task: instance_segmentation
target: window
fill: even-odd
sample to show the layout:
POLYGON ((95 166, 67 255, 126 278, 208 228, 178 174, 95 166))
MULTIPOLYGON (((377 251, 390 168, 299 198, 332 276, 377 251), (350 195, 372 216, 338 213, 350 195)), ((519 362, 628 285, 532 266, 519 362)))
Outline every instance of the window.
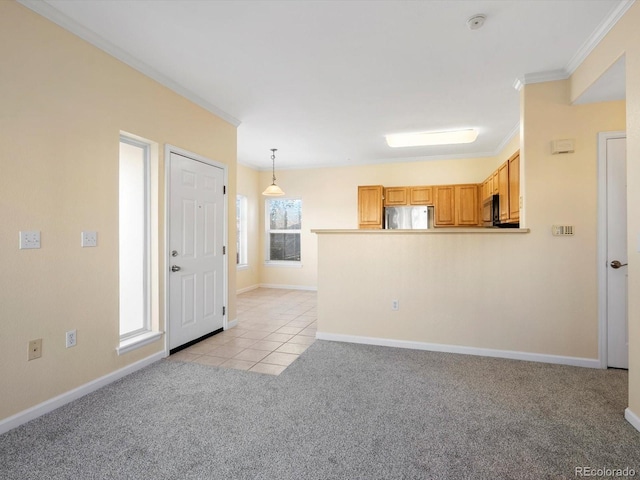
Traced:
POLYGON ((119 288, 120 308, 119 313, 121 342, 150 331, 150 226, 150 200, 149 196, 150 172, 149 145, 129 137, 121 136, 120 141, 119 170, 119 288))
POLYGON ((266 208, 266 262, 300 262, 301 258, 301 215, 302 201, 298 199, 268 199, 265 202, 266 208))
POLYGON ((243 195, 237 195, 236 202, 237 245, 236 254, 236 262, 237 266, 245 266, 248 264, 247 251, 247 241, 248 237, 247 228, 247 197, 243 195))

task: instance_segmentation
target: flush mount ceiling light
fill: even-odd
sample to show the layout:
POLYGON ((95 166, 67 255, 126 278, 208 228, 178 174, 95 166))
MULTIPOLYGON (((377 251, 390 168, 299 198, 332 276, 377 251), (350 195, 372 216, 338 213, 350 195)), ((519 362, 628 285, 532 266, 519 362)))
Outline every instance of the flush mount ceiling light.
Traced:
POLYGON ((385 135, 387 143, 390 147, 401 147, 424 146, 445 145, 471 143, 476 140, 478 133, 475 129, 466 129, 462 130, 439 132, 423 132, 413 133, 395 134, 385 135))
POLYGON ((265 189, 262 194, 266 196, 282 196, 286 194, 280 187, 276 185, 275 180, 276 182, 275 171, 275 153, 278 149, 273 148, 271 149, 272 153, 271 157, 272 161, 272 184, 265 189))

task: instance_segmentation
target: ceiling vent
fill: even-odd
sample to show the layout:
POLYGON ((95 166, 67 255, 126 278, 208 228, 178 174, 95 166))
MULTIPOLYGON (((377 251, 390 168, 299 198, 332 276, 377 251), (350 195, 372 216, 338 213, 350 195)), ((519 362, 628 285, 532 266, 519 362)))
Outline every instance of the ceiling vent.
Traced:
POLYGON ((478 14, 471 17, 467 20, 467 25, 470 30, 476 30, 481 28, 484 24, 486 19, 486 15, 482 14, 478 14))

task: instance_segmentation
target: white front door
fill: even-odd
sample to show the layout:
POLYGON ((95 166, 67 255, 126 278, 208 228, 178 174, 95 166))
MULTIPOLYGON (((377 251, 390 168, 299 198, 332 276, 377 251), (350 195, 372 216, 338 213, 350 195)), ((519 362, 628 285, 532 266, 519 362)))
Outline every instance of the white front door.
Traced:
POLYGON ((628 329, 627 306, 627 290, 628 270, 626 266, 627 260, 627 212, 626 159, 626 138, 622 137, 606 139, 607 211, 607 361, 607 366, 628 369, 628 329))
POLYGON ((169 321, 169 349, 171 350, 223 328, 224 282, 224 169, 176 153, 170 152, 169 265, 169 321))

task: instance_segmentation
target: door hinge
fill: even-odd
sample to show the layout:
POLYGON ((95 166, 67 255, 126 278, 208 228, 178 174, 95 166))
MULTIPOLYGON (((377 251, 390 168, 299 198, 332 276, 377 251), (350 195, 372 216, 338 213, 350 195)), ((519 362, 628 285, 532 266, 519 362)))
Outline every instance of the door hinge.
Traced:
POLYGON ((222 252, 224 256, 226 253, 226 246, 223 246, 222 252))
POLYGON ((226 312, 226 306, 223 306, 222 311, 222 315, 225 316, 226 312))
POLYGON ((224 185, 223 188, 223 195, 226 194, 226 185, 224 185))

